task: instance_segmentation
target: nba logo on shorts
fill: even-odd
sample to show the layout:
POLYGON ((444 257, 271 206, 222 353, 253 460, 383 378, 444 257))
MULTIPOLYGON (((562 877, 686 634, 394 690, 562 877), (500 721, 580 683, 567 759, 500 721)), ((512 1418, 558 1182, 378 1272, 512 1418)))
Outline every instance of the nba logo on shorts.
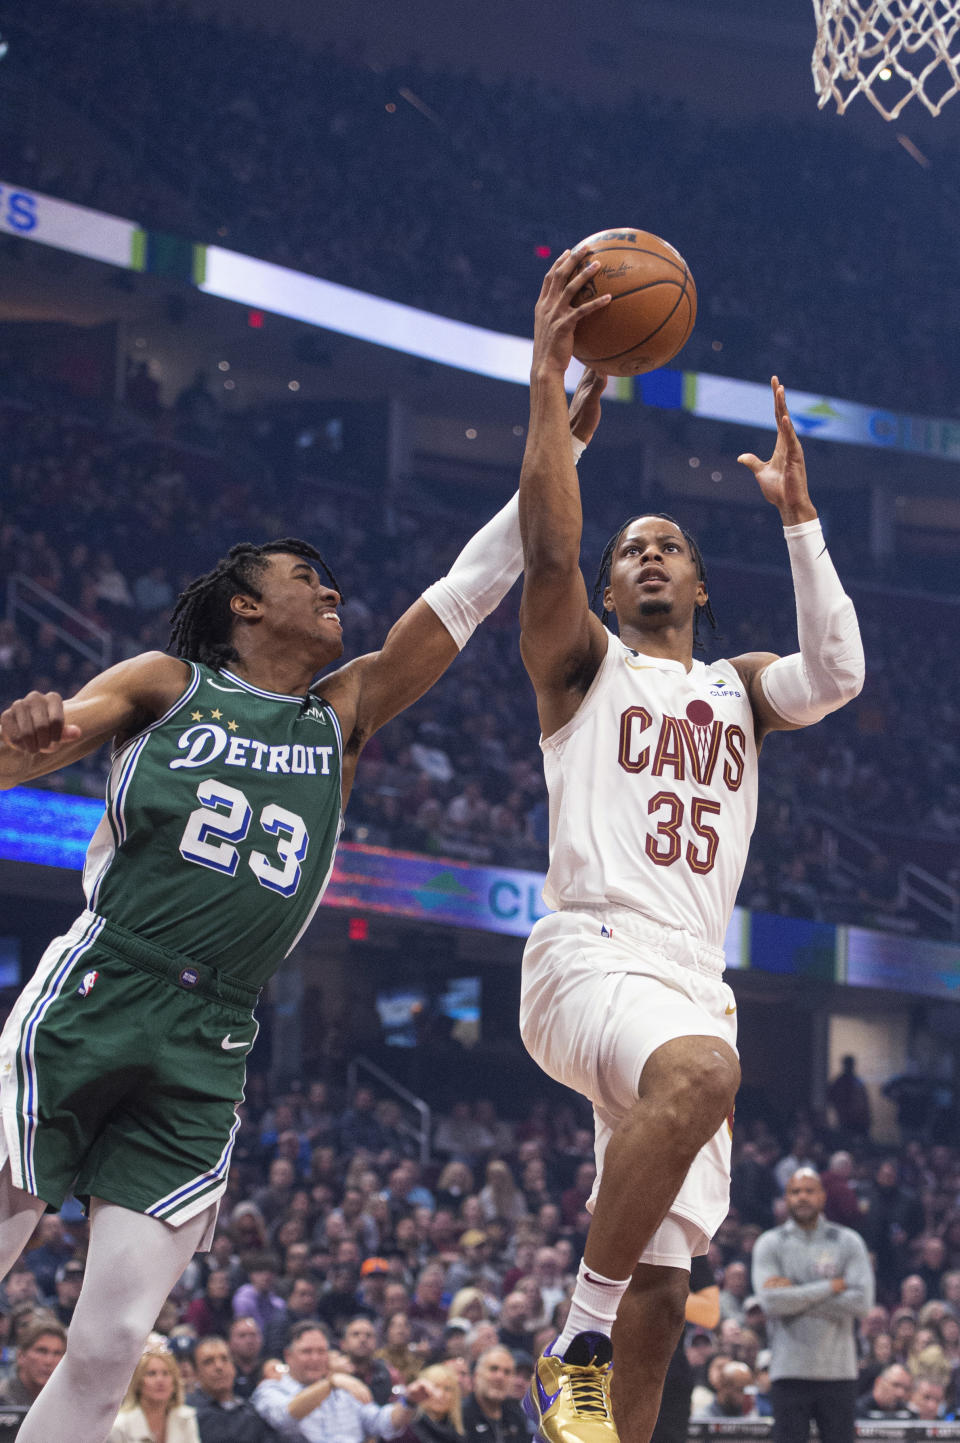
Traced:
POLYGON ((99 973, 95 970, 85 974, 81 983, 77 990, 77 995, 81 997, 88 996, 97 980, 99 973))
POLYGON ((197 985, 199 978, 198 972, 192 968, 184 968, 179 975, 179 984, 185 988, 191 988, 197 985))

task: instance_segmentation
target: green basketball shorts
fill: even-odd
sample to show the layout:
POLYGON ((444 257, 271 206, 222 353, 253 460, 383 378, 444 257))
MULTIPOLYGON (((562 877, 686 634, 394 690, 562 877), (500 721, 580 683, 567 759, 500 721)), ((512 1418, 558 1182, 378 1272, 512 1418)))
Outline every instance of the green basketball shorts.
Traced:
POLYGON ((214 1203, 224 1191, 234 1140, 240 1123, 235 1108, 243 1096, 245 1060, 258 1032, 252 1013, 256 990, 200 964, 167 952, 88 911, 48 947, 0 1035, 0 1163, 8 1154, 14 1184, 58 1209, 71 1189, 85 1202, 94 1197, 179 1225, 214 1203))

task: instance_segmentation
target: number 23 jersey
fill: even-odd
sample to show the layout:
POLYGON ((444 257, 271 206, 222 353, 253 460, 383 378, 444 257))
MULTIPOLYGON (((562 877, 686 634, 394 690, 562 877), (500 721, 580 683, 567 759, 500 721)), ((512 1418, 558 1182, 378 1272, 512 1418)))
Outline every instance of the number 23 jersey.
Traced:
POLYGON ((632 908, 657 922, 683 929, 714 946, 721 947, 744 869, 757 806, 757 756, 752 709, 744 685, 729 660, 706 664, 695 660, 689 673, 681 662, 636 653, 611 633, 606 656, 574 717, 541 744, 550 804, 550 862, 543 898, 554 910, 614 905, 632 908))
POLYGON ((167 713, 115 752, 106 791, 106 812, 89 845, 84 871, 84 889, 92 911, 172 952, 205 963, 259 988, 273 973, 310 922, 330 878, 341 825, 342 742, 337 714, 316 695, 290 697, 257 689, 230 672, 190 662, 191 675, 184 693, 167 713))

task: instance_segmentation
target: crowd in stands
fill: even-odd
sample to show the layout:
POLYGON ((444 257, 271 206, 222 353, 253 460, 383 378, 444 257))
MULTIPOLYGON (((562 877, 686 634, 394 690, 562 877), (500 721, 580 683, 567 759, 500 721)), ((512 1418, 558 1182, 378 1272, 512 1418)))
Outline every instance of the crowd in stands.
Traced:
MULTIPOLYGON (((468 533, 466 521, 397 508, 389 535, 372 510, 361 525, 351 500, 308 483, 283 491, 177 446, 79 421, 61 411, 10 404, 0 408, 0 573, 23 575, 74 609, 72 618, 49 610, 41 624, 16 611, 0 623, 0 696, 6 702, 34 687, 70 694, 100 667, 94 656, 80 654, 70 642, 92 643, 89 623, 111 638, 113 660, 167 644, 171 602, 184 585, 241 538, 304 534, 330 559, 348 595, 343 610, 346 657, 378 647, 394 619, 444 567, 468 533)), ((900 864, 917 860, 949 885, 960 883, 953 844, 960 835, 959 701, 948 603, 925 602, 925 648, 915 646, 919 603, 893 608, 888 594, 854 587, 868 660, 866 688, 858 701, 810 731, 769 737, 762 756, 759 821, 739 900, 758 910, 949 937, 949 925, 903 899, 900 864), (839 826, 870 838, 847 870, 837 865, 839 826)), ((479 631, 445 678, 417 707, 383 730, 366 749, 347 815, 346 839, 469 861, 542 870, 546 862, 548 817, 533 696, 519 657, 516 597, 511 597, 479 631)), ((707 656, 796 648, 794 606, 788 571, 722 557, 730 534, 728 510, 706 506, 680 518, 698 534, 710 565, 711 595, 722 635, 703 637, 707 656)), ((583 552, 598 557, 608 535, 638 503, 597 497, 583 552)), ((108 761, 105 752, 49 779, 50 785, 100 794, 108 761)), ((759 556, 775 555, 780 536, 772 515, 750 511, 736 536, 756 534, 759 556)))
POLYGON ((684 357, 687 367, 753 378, 788 373, 797 387, 928 414, 957 415, 956 281, 950 260, 956 228, 956 165, 946 146, 922 167, 903 150, 868 146, 813 112, 807 122, 774 115, 723 121, 647 95, 616 92, 604 106, 556 93, 540 83, 427 70, 417 61, 378 67, 282 35, 199 17, 170 0, 134 7, 52 2, 10 18, 7 71, 70 99, 131 157, 130 173, 36 133, 12 130, 3 143, 5 179, 122 214, 169 231, 188 201, 197 240, 206 240, 481 325, 525 335, 544 259, 607 224, 629 221, 668 237, 687 257, 699 286, 701 321, 684 357))
MULTIPOLYGON (((527 1437, 518 1409, 536 1354, 552 1339, 564 1316, 590 1220, 585 1207, 595 1180, 591 1129, 580 1107, 533 1102, 516 1120, 500 1116, 487 1099, 459 1100, 436 1123, 426 1164, 395 1103, 360 1086, 350 1096, 316 1079, 272 1095, 262 1074, 253 1074, 211 1253, 196 1256, 165 1303, 127 1400, 130 1407, 195 1410, 201 1443, 247 1443, 269 1437, 296 1388, 330 1375, 347 1442, 356 1408, 375 1434, 401 1388, 422 1377, 438 1386, 428 1408, 415 1416, 405 1440, 482 1438, 495 1420, 506 1438, 527 1437)), ((875 1267, 878 1301, 859 1326, 861 1417, 953 1417, 960 1407, 960 1147, 941 1141, 931 1104, 902 1111, 900 1148, 877 1147, 837 1079, 829 1115, 797 1117, 780 1137, 760 1115, 736 1127, 731 1211, 711 1245, 707 1260, 720 1297, 717 1327, 689 1326, 684 1347, 694 1375, 694 1416, 769 1415, 765 1312, 751 1282, 751 1252, 760 1233, 784 1219, 783 1187, 799 1166, 817 1167, 826 1188, 826 1217, 861 1232, 875 1267)), ((45 1217, 0 1291, 0 1401, 27 1403, 39 1394, 62 1351, 83 1278, 87 1230, 79 1209, 70 1201, 61 1214, 45 1217)), ((128 1439, 121 1413, 115 1443, 128 1439)))

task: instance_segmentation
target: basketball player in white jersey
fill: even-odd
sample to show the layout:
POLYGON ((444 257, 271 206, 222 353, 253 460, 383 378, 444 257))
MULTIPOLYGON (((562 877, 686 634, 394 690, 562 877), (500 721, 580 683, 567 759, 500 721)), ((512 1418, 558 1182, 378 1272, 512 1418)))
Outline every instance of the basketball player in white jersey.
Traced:
MULTIPOLYGON (((619 636, 592 613, 580 569, 581 507, 563 388, 578 315, 572 301, 594 267, 573 276, 578 256, 565 252, 547 273, 536 309, 530 425, 519 487, 525 573, 521 614, 523 659, 536 691, 550 804, 550 863, 544 897, 555 911, 534 925, 524 956, 520 1028, 527 1048, 546 1072, 594 1103, 599 1181, 592 1200, 592 1221, 566 1328, 537 1363, 525 1408, 546 1443, 614 1443, 647 1443, 656 1420, 665 1370, 682 1328, 691 1257, 705 1252, 729 1205, 730 1117, 739 1080, 735 997, 722 980, 724 939, 755 823, 758 751, 766 732, 809 725, 859 694, 863 679, 863 655, 855 613, 836 575, 807 488, 803 455, 777 378, 772 382, 778 441, 770 461, 740 456, 783 521, 796 591, 800 651, 788 658, 756 652, 708 665, 693 659, 696 619, 710 610, 702 561, 693 539, 663 515, 636 516, 612 539, 600 574, 601 602, 619 636)), ((597 424, 604 378, 587 375, 581 385, 590 398, 575 434, 586 442, 597 424)))

